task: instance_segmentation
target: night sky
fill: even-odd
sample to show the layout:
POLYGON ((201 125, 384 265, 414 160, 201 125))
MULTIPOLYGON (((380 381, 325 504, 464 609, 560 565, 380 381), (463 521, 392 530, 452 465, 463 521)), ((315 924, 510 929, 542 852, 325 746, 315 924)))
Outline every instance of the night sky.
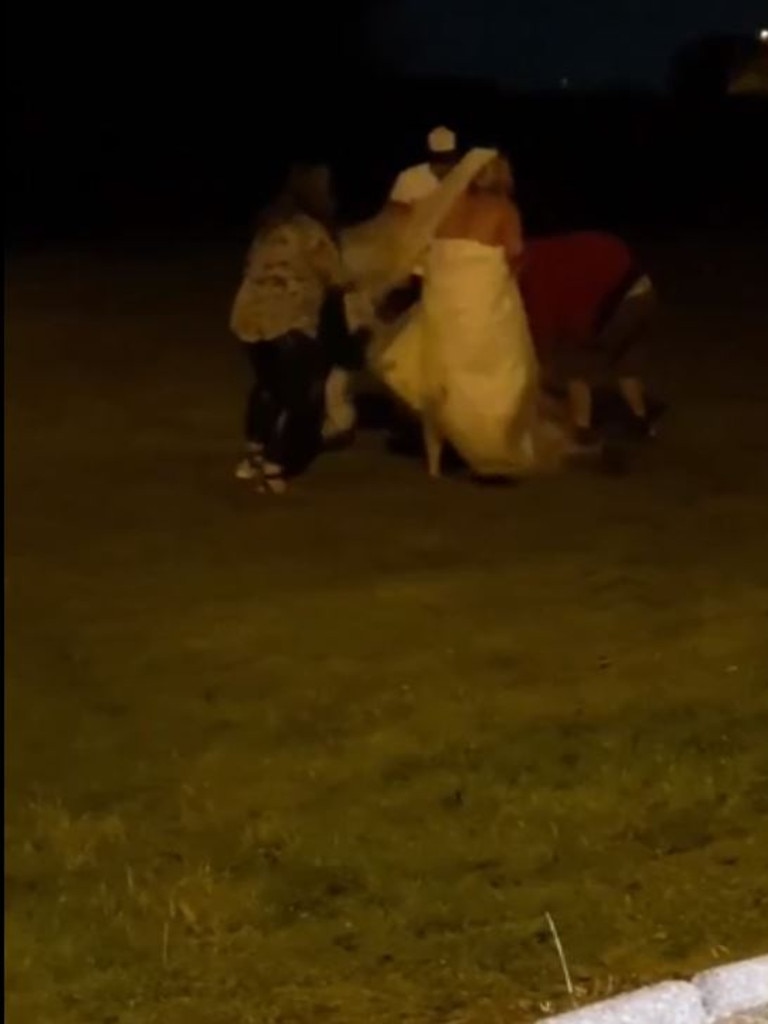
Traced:
POLYGON ((524 88, 553 87, 566 78, 573 87, 629 84, 652 87, 662 86, 672 53, 685 41, 711 33, 746 33, 753 35, 768 22, 768 0, 322 0, 295 0, 245 6, 225 2, 198 9, 141 1, 100 13, 80 4, 17 7, 9 10, 6 42, 13 96, 41 92, 51 99, 76 87, 78 101, 90 103, 99 92, 121 92, 129 102, 158 87, 185 102, 191 88, 203 98, 274 80, 269 106, 280 105, 281 96, 297 85, 356 75, 349 58, 353 51, 364 67, 382 62, 389 71, 411 74, 481 78, 524 88))
POLYGON ((184 192, 187 205, 220 202, 239 209, 254 180, 290 157, 321 157, 367 147, 365 165, 376 166, 377 157, 408 146, 424 129, 417 112, 385 79, 390 74, 479 79, 522 89, 555 88, 566 78, 573 89, 626 86, 662 87, 673 55, 684 42, 713 33, 746 33, 753 39, 768 20, 768 0, 283 0, 245 6, 226 1, 195 9, 157 0, 136 0, 129 6, 98 9, 79 4, 15 5, 7 10, 6 79, 8 97, 6 191, 8 207, 20 222, 33 215, 46 224, 53 210, 70 206, 75 219, 81 208, 150 208, 144 197, 157 193, 156 206, 165 213, 184 192))
POLYGON ((768 22, 768 3, 756 0, 383 0, 373 29, 380 50, 392 65, 412 73, 492 78, 502 83, 527 88, 552 87, 565 77, 575 88, 622 84, 654 88, 662 86, 671 55, 684 40, 711 33, 753 33, 768 22))

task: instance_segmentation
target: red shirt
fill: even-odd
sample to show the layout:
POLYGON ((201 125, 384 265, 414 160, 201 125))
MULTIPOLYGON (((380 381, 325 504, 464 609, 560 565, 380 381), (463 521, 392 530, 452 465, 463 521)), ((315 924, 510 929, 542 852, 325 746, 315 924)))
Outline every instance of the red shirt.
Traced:
POLYGON ((561 344, 585 344, 598 332, 617 303, 640 275, 634 256, 621 240, 612 235, 598 232, 580 232, 531 240, 527 243, 520 275, 520 285, 533 337, 540 356, 545 358, 548 351, 561 344))

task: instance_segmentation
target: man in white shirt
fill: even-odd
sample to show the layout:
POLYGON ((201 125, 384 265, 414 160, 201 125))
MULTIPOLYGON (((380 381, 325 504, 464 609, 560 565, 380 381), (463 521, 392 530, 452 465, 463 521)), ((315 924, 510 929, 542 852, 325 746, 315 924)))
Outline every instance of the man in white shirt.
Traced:
MULTIPOLYGON (((389 206, 406 214, 414 204, 426 198, 440 185, 441 181, 459 160, 456 134, 448 128, 438 126, 427 137, 428 161, 407 169, 398 176, 388 199, 389 206)), ((326 413, 322 431, 326 446, 334 447, 346 442, 354 431, 356 415, 351 395, 352 365, 333 365, 326 382, 325 397, 326 413)), ((379 316, 395 319, 417 300, 421 287, 420 274, 417 268, 412 280, 389 296, 379 309, 379 316)))
POLYGON ((455 132, 447 128, 438 126, 427 137, 428 161, 405 170, 398 177, 390 194, 389 202, 397 206, 409 208, 417 202, 427 197, 439 186, 440 182, 456 163, 459 157, 455 132))
MULTIPOLYGON (((451 130, 443 126, 432 129, 427 138, 428 161, 405 170, 398 177, 390 193, 388 203, 389 207, 406 215, 414 205, 430 196, 440 185, 442 180, 459 161, 456 134, 451 130)), ((391 293, 382 305, 380 312, 385 319, 396 318, 415 302, 421 289, 422 269, 415 266, 413 276, 409 282, 391 293)))

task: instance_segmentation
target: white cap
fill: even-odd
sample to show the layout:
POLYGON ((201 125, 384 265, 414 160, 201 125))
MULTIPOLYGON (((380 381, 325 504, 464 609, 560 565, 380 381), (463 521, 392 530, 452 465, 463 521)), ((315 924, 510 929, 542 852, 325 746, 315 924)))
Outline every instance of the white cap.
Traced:
POLYGON ((456 136, 454 132, 445 127, 437 127, 428 135, 428 148, 431 153, 436 154, 447 154, 455 152, 457 144, 456 136))

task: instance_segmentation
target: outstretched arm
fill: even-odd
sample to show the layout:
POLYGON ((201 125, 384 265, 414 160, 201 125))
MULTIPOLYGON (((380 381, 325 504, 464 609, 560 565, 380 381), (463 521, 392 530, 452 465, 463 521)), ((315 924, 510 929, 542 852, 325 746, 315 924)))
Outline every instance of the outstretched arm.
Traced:
POLYGON ((413 169, 401 172, 398 176, 392 188, 388 197, 388 203, 394 206, 401 207, 406 213, 414 200, 412 180, 413 176, 413 169))

